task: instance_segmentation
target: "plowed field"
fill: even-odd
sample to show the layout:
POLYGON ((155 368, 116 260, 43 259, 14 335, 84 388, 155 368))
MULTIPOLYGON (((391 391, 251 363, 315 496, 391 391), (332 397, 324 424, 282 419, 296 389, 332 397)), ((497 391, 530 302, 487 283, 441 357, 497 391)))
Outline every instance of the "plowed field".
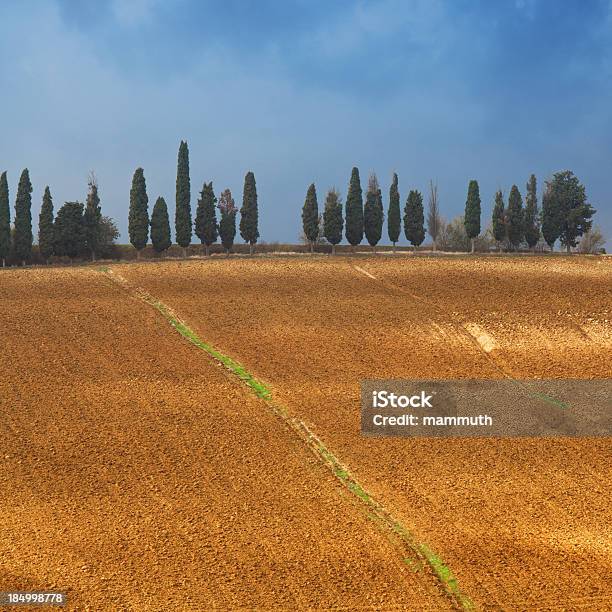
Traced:
MULTIPOLYGON (((291 431, 235 377, 177 334, 160 314, 91 267, 71 270, 2 271, 0 284, 0 590, 66 590, 72 610, 193 610, 251 608, 449 608, 451 603, 430 571, 412 568, 391 537, 366 515, 363 508, 291 431)), ((205 266, 189 267, 199 285, 190 288, 194 302, 202 299, 205 266)), ((218 305, 230 314, 238 308, 219 299, 218 305)), ((167 267, 168 274, 176 274, 180 268, 167 267)), ((230 299, 240 301, 239 291, 230 299)))
POLYGON ((612 444, 608 439, 373 439, 359 435, 359 380, 375 378, 610 378, 612 358, 612 260, 579 258, 328 258, 228 260, 166 263, 118 267, 121 274, 171 306, 203 338, 230 354, 273 388, 276 397, 294 414, 305 420, 391 512, 446 560, 466 592, 482 607, 510 609, 555 607, 601 609, 612 606, 611 584, 612 574, 612 444))

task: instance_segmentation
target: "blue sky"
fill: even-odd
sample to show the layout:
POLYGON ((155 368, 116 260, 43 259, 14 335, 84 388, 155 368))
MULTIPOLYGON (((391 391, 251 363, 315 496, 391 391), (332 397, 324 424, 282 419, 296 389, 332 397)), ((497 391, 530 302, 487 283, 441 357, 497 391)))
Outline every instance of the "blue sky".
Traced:
POLYGON ((442 213, 449 219, 462 212, 470 178, 480 181, 484 227, 488 222, 495 190, 517 184, 523 194, 529 174, 536 173, 540 189, 555 170, 572 169, 586 185, 588 197, 598 211, 594 222, 612 237, 612 2, 608 0, 382 0, 378 1, 258 0, 94 0, 16 1, 0 5, 0 100, 3 122, 0 144, 0 169, 8 170, 12 202, 21 168, 30 168, 36 218, 45 184, 49 184, 57 207, 67 200, 84 199, 89 170, 98 176, 104 213, 115 217, 127 242, 127 211, 132 173, 138 165, 144 168, 151 205, 159 194, 165 197, 173 215, 177 150, 180 139, 189 141, 193 208, 204 181, 213 180, 216 193, 229 186, 239 204, 245 172, 255 171, 260 204, 260 231, 263 241, 297 241, 301 209, 308 184, 315 181, 321 206, 327 188, 335 185, 345 195, 352 165, 359 166, 364 187, 370 170, 378 173, 386 204, 391 172, 398 171, 402 202, 411 188, 426 192, 430 178, 438 181, 442 213))

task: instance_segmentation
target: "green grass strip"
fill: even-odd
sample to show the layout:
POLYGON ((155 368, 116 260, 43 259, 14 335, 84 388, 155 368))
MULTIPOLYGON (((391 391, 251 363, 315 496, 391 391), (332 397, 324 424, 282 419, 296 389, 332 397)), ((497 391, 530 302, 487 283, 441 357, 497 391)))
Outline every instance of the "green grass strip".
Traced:
POLYGON ((438 578, 444 585, 447 590, 455 599, 464 610, 474 610, 475 606, 469 598, 461 592, 457 580, 450 569, 437 554, 435 554, 425 543, 419 543, 419 549, 438 578))
POLYGON ((426 544, 415 541, 414 536, 400 523, 391 517, 387 510, 368 493, 352 476, 350 472, 301 420, 289 416, 288 409, 273 402, 272 392, 266 385, 247 371, 244 366, 202 340, 167 306, 143 290, 131 287, 127 281, 107 268, 98 269, 124 287, 136 293, 138 297, 158 310, 169 323, 187 340, 220 362, 250 388, 256 396, 266 401, 269 407, 284 420, 331 469, 334 475, 350 492, 364 503, 369 509, 368 517, 390 528, 409 548, 426 561, 445 591, 460 608, 466 610, 474 610, 475 606, 469 598, 461 592, 458 583, 451 570, 426 544))
POLYGON ((219 361, 248 386, 249 386, 258 397, 265 400, 271 400, 272 396, 271 392, 267 386, 252 375, 239 363, 219 351, 209 344, 203 341, 184 323, 177 318, 163 303, 151 299, 147 301, 153 305, 170 323, 179 333, 193 344, 219 361))
POLYGON ((402 524, 390 517, 386 511, 351 475, 347 468, 342 465, 339 460, 318 440, 316 449, 324 461, 330 464, 334 474, 348 489, 368 506, 371 512, 368 516, 373 520, 383 521, 413 550, 418 553, 420 557, 424 558, 445 590, 460 607, 465 610, 475 610, 474 604, 460 589, 457 581, 448 565, 424 543, 415 542, 414 537, 402 524))
POLYGON ((543 393, 537 392, 529 392, 532 396, 542 400, 556 407, 563 409, 569 409, 570 405, 563 401, 543 393))

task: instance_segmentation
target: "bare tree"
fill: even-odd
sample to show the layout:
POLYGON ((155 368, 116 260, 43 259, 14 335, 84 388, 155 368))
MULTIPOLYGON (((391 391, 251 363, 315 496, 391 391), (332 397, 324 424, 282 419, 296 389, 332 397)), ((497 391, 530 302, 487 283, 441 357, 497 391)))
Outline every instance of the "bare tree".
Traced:
POLYGON ((438 191, 437 184, 430 180, 430 189, 427 220, 428 232, 432 238, 433 246, 433 251, 436 251, 438 238, 441 232, 442 221, 439 210, 438 191))
POLYGON ((599 227, 595 227, 587 231, 582 235, 578 248, 578 252, 585 254, 595 254, 599 253, 605 244, 606 241, 599 227))

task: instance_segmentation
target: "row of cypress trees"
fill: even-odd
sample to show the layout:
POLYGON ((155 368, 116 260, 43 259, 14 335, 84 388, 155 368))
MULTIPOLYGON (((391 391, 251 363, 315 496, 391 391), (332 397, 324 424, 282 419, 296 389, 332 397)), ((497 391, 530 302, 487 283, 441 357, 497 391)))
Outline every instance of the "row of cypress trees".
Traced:
POLYGON ((592 229, 592 218, 596 211, 587 200, 585 187, 572 172, 568 170, 555 173, 550 181, 546 181, 542 199, 542 209, 538 210, 537 195, 537 184, 535 175, 531 175, 526 185, 526 200, 524 208, 521 194, 517 186, 513 185, 509 193, 507 206, 505 206, 501 189, 496 192, 492 220, 492 228, 493 238, 499 243, 506 241, 513 250, 525 243, 533 250, 542 237, 552 251, 558 239, 565 248, 568 253, 576 246, 580 237, 592 229))
MULTIPOLYGON (((506 207, 501 189, 496 192, 492 216, 491 232, 499 246, 503 241, 514 250, 525 243, 533 250, 542 236, 552 251, 556 240, 560 239, 568 252, 577 245, 578 238, 591 229, 594 209, 587 201, 585 188, 571 171, 556 172, 552 179, 546 182, 541 212, 538 210, 536 177, 533 173, 526 184, 526 203, 525 208, 518 186, 512 185, 506 207)), ((364 235, 374 250, 381 239, 384 215, 381 191, 375 173, 370 175, 364 206, 358 168, 354 167, 351 174, 343 219, 340 195, 334 187, 327 194, 322 219, 319 215, 315 184, 309 185, 302 211, 303 233, 313 253, 315 243, 322 235, 332 246, 332 254, 342 239, 343 224, 347 241, 353 248, 362 242, 364 235)), ((405 236, 416 249, 425 239, 425 219, 422 193, 411 189, 405 202, 403 218, 405 236)), ((462 223, 474 253, 476 239, 481 235, 481 201, 478 182, 470 179, 462 223)), ((401 231, 400 197, 398 186, 398 176, 394 172, 389 192, 389 205, 387 219, 388 236, 395 250, 401 231)), ((434 249, 443 224, 438 207, 437 187, 431 182, 427 228, 432 238, 434 249)))
MULTIPOLYGON (((210 251, 210 246, 220 240, 227 254, 233 247, 236 231, 236 216, 238 211, 230 190, 224 190, 218 200, 214 192, 212 181, 208 183, 204 182, 197 204, 195 218, 192 217, 188 142, 181 141, 178 153, 176 187, 175 230, 176 243, 182 248, 185 257, 194 232, 206 249, 206 256, 210 251), (221 217, 217 221, 217 208, 221 217)), ((148 202, 144 172, 143 168, 137 168, 133 176, 130 198, 128 225, 129 240, 137 251, 138 257, 150 239, 156 253, 163 253, 172 245, 170 223, 167 205, 163 197, 158 196, 149 219, 148 202)), ((245 177, 239 230, 244 241, 249 244, 251 255, 259 237, 258 224, 258 205, 256 184, 253 172, 249 171, 245 177)))
MULTIPOLYGON (((526 206, 516 184, 511 187, 506 207, 501 189, 495 195, 491 231, 498 244, 505 242, 514 250, 524 243, 533 249, 542 237, 552 250, 559 239, 569 252, 583 234, 591 229, 594 209, 587 201, 585 188, 571 171, 556 172, 552 179, 546 182, 542 202, 542 211, 538 210, 536 177, 532 173, 526 186, 526 206)), ((304 234, 312 249, 322 234, 332 246, 332 253, 341 241, 344 229, 347 241, 354 247, 362 242, 364 235, 374 250, 381 239, 384 216, 381 190, 375 174, 370 176, 364 205, 359 173, 355 166, 351 173, 344 218, 341 196, 335 188, 328 191, 322 219, 319 215, 315 184, 309 186, 302 212, 304 234)), ((230 190, 226 189, 217 201, 212 182, 204 183, 197 205, 195 221, 191 217, 188 143, 180 141, 177 166, 175 228, 177 242, 185 251, 191 243, 193 229, 206 249, 206 254, 219 237, 228 254, 235 239, 237 210, 230 190), (220 210, 221 220, 217 222, 216 209, 220 210)), ((52 197, 48 185, 45 189, 39 220, 39 248, 41 256, 47 260, 53 254, 74 257, 86 250, 94 260, 100 248, 102 219, 97 183, 92 175, 86 204, 66 201, 54 221, 52 197)), ((16 195, 14 227, 11 231, 8 179, 5 171, 0 176, 0 259, 4 267, 9 254, 24 263, 31 257, 33 240, 31 204, 32 185, 27 167, 21 174, 16 195)), ((129 226, 130 241, 139 254, 150 238, 156 252, 163 252, 171 246, 170 222, 165 198, 158 197, 150 218, 144 171, 139 167, 134 174, 130 193, 129 226)), ((257 192, 254 174, 249 171, 245 177, 239 232, 252 253, 259 236, 257 192)), ((425 238, 423 198, 419 191, 411 189, 406 200, 403 217, 405 237, 417 248, 425 238)), ((473 245, 481 230, 481 204, 478 181, 470 180, 463 221, 466 234, 473 245)), ((388 235, 395 248, 401 232, 401 219, 398 177, 394 172, 390 188, 387 221, 388 235)), ((437 188, 431 185, 427 228, 435 245, 442 223, 437 206, 437 188)))
MULTIPOLYGON (((319 216, 315 184, 309 186, 302 212, 303 231, 312 251, 321 233, 332 246, 332 252, 335 253, 335 246, 342 241, 343 226, 346 239, 353 248, 361 243, 364 237, 375 250, 382 237, 383 224, 385 217, 381 191, 376 174, 372 173, 369 178, 365 201, 364 203, 358 168, 354 167, 351 174, 345 207, 345 218, 343 219, 341 197, 335 188, 330 189, 327 194, 322 220, 319 216)), ((411 190, 405 203, 403 217, 405 237, 416 247, 420 246, 425 238, 423 198, 419 190, 411 190)), ((401 232, 401 218, 398 176, 394 172, 389 194, 388 222, 387 226, 389 239, 395 248, 401 232)))
MULTIPOLYGON (((97 183, 93 174, 89 182, 89 189, 86 206, 79 202, 66 202, 59 210, 54 220, 53 202, 49 186, 45 187, 39 218, 38 244, 40 256, 47 262, 52 255, 67 256, 73 258, 87 251, 94 260, 99 251, 102 219, 97 183)), ((22 171, 17 190, 13 228, 11 229, 8 180, 6 171, 0 175, 0 259, 4 267, 9 256, 24 264, 31 258, 33 243, 32 216, 32 185, 27 167, 22 171)))

